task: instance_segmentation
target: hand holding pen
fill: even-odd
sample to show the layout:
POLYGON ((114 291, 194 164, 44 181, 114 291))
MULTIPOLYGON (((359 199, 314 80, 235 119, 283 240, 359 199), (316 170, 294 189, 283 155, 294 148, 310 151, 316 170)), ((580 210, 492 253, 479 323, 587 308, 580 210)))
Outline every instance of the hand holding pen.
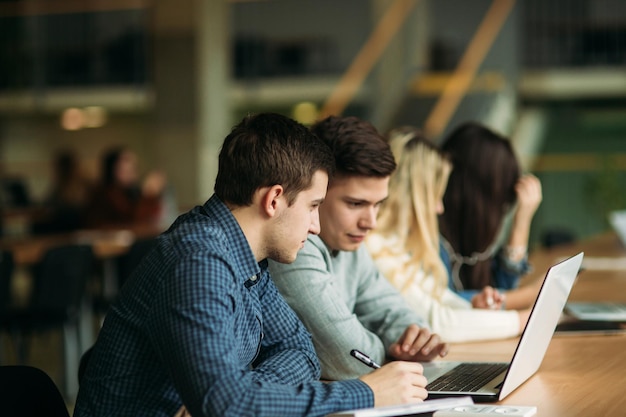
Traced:
POLYGON ((427 383, 426 379, 423 375, 423 368, 421 364, 415 362, 393 361, 383 366, 382 367, 367 355, 355 349, 350 352, 353 357, 375 370, 375 371, 362 376, 359 379, 365 383, 372 389, 374 396, 375 407, 419 402, 423 401, 427 396, 427 392, 425 388, 427 383))
POLYGON ((370 358, 370 357, 356 349, 352 349, 349 354, 364 364, 374 369, 378 369, 382 367, 381 366, 370 358))

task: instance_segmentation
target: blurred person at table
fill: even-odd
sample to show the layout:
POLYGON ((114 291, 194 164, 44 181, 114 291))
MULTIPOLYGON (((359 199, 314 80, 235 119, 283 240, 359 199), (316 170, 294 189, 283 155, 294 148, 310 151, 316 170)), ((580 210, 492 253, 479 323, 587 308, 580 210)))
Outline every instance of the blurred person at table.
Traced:
POLYGON ((396 166, 392 152, 384 139, 373 125, 359 118, 331 116, 311 126, 312 131, 329 145, 335 157, 336 173, 330 181, 326 198, 320 209, 320 232, 318 236, 311 235, 295 262, 288 265, 270 261, 270 271, 279 290, 312 334, 314 344, 322 366, 323 379, 338 380, 357 377, 372 370, 347 354, 353 349, 361 350, 378 363, 397 360, 410 361, 428 361, 447 354, 448 347, 437 334, 431 332, 423 316, 411 309, 402 296, 385 278, 376 267, 363 242, 365 238, 377 226, 376 218, 380 205, 388 196, 388 181, 396 166))
POLYGON ((467 301, 448 288, 448 272, 440 256, 438 217, 444 210, 442 199, 450 173, 453 168, 447 157, 415 127, 401 127, 390 132, 388 139, 397 163, 397 168, 389 181, 389 197, 383 204, 379 212, 377 228, 366 239, 368 249, 380 271, 402 294, 411 308, 421 316, 426 318, 432 330, 449 342, 461 342, 512 337, 520 334, 528 319, 530 310, 514 311, 476 309, 467 301))
POLYGON ((75 152, 71 149, 61 149, 55 155, 52 162, 52 177, 53 181, 42 205, 42 211, 34 225, 32 230, 34 234, 43 234, 69 232, 84 227, 84 221, 83 214, 87 204, 93 184, 84 174, 80 166, 79 160, 75 152))
MULTIPOLYGON (((532 219, 542 199, 541 182, 531 174, 522 175, 515 153, 509 140, 484 125, 474 122, 465 122, 455 129, 442 141, 441 150, 449 156, 454 168, 450 175, 443 201, 445 210, 440 217, 440 225, 443 247, 441 255, 450 267, 450 288, 469 300, 486 286, 493 291, 492 297, 499 298, 502 291, 517 288, 521 276, 531 271, 527 256, 529 235, 532 219)), ((484 297, 482 303, 489 301, 490 297, 484 297)))
POLYGON ((142 225, 152 225, 157 226, 161 218, 163 206, 163 194, 166 183, 166 176, 160 171, 150 171, 141 182, 139 177, 137 157, 135 153, 126 147, 115 147, 106 151, 103 155, 101 163, 102 174, 100 183, 95 187, 85 212, 86 225, 93 228, 104 228, 127 227, 142 225))
POLYGON ((309 334, 274 286, 268 271, 268 260, 292 263, 305 243, 307 235, 320 233, 319 208, 325 197, 329 178, 335 167, 329 148, 304 126, 284 116, 271 113, 262 113, 245 117, 225 139, 220 152, 214 194, 203 204, 182 215, 157 240, 157 244, 133 273, 106 317, 88 361, 82 378, 74 416, 172 416, 176 415, 209 416, 322 416, 341 410, 423 401, 426 396, 423 368, 418 363, 395 362, 358 379, 328 383, 319 381, 320 367, 309 334))

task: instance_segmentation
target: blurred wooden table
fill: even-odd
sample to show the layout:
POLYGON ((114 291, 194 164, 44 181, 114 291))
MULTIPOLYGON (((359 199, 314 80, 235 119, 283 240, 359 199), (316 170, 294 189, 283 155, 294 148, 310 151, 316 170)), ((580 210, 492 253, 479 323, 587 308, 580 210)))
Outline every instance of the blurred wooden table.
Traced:
MULTIPOLYGON (((533 405, 538 407, 537 417, 579 416, 626 416, 626 401, 624 375, 626 368, 626 334, 601 336, 554 336, 538 372, 500 403, 508 405, 533 405)), ((548 250, 542 250, 532 254, 531 259, 536 274, 544 274, 548 266, 565 257, 584 251, 589 267, 582 271, 571 292, 569 300, 588 301, 611 301, 626 302, 626 269, 622 269, 626 260, 626 251, 614 234, 610 233, 592 239, 548 250)), ((509 361, 513 355, 518 338, 496 341, 456 344, 452 345, 447 359, 456 360, 509 361)))
POLYGON ((135 240, 145 238, 158 236, 163 230, 150 226, 143 226, 132 228, 122 229, 82 230, 74 232, 61 234, 37 236, 11 237, 0 239, 0 249, 7 250, 13 253, 15 263, 19 266, 26 266, 34 264, 40 259, 48 248, 69 244, 86 244, 92 246, 96 258, 101 259, 111 258, 122 254, 127 251, 135 240))
POLYGON ((82 230, 70 233, 36 236, 12 237, 0 239, 0 249, 10 251, 13 255, 14 261, 18 270, 27 270, 31 266, 37 263, 48 249, 57 246, 72 244, 85 244, 91 246, 96 259, 101 262, 101 273, 99 277, 102 295, 107 299, 112 298, 117 294, 118 288, 117 269, 115 263, 116 258, 127 252, 136 240, 157 237, 163 230, 155 226, 149 225, 138 225, 134 227, 119 229, 104 229, 82 230))

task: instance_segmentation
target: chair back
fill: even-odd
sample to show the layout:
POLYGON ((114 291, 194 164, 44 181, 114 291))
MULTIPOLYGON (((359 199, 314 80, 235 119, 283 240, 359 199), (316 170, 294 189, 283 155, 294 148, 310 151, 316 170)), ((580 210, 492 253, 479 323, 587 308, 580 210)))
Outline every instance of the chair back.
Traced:
POLYGON ((118 287, 121 288, 134 270, 149 251, 156 246, 157 238, 145 238, 137 240, 132 244, 127 253, 120 256, 118 260, 118 287))
POLYGON ((0 366, 0 402, 3 415, 14 417, 30 417, 35 416, 58 417, 69 417, 69 412, 62 396, 54 381, 43 370, 31 366, 19 365, 11 365, 9 366, 0 366))
POLYGON ((7 310, 11 302, 11 286, 14 267, 14 261, 12 252, 3 250, 0 253, 0 314, 6 310, 7 310))
POLYGON ((69 317, 78 313, 85 293, 87 283, 92 274, 94 265, 94 255, 91 246, 79 244, 72 244, 48 249, 39 263, 35 265, 33 272, 34 283, 30 306, 31 310, 49 313, 56 316, 69 317))

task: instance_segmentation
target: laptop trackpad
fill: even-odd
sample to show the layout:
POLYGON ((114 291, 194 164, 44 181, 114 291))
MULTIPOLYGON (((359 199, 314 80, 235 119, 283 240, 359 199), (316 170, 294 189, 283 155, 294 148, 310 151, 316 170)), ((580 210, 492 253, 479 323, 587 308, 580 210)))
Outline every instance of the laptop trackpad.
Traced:
POLYGON ((439 377, 445 374, 455 367, 461 364, 463 362, 451 361, 435 361, 429 362, 422 363, 424 370, 424 375, 426 378, 428 383, 430 383, 439 377))

